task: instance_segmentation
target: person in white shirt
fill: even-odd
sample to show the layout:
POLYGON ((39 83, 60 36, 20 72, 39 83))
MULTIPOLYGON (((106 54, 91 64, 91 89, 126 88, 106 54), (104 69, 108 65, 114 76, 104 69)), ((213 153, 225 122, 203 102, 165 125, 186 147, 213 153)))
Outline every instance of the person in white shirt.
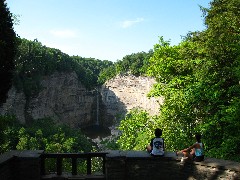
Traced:
POLYGON ((155 156, 163 156, 164 154, 164 149, 165 151, 164 144, 164 140, 165 139, 161 138, 162 134, 162 130, 158 128, 156 129, 155 130, 155 137, 151 139, 151 140, 150 144, 146 146, 147 151, 152 155, 155 156))

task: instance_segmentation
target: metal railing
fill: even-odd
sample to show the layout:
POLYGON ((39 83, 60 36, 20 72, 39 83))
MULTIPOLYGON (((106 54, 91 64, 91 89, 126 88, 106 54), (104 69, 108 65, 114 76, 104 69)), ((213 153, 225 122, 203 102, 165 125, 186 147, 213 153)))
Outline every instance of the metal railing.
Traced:
POLYGON ((98 157, 102 158, 102 173, 105 174, 105 158, 107 153, 103 152, 91 152, 87 153, 43 153, 41 156, 41 176, 46 175, 46 160, 47 158, 56 159, 56 174, 58 175, 62 175, 63 171, 63 159, 71 159, 72 168, 71 173, 73 175, 77 175, 77 160, 80 159, 86 159, 87 161, 87 175, 91 175, 92 173, 92 158, 94 157, 98 157))

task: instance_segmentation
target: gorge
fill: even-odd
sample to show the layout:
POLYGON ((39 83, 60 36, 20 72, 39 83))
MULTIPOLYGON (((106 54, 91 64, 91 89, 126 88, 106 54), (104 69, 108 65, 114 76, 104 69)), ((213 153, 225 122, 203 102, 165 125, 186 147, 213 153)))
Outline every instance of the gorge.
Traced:
POLYGON ((44 77, 41 82, 41 88, 38 94, 30 98, 26 98, 24 92, 19 91, 13 86, 9 91, 7 100, 0 109, 0 114, 4 115, 8 114, 13 115, 23 124, 39 119, 46 118, 52 118, 57 122, 67 124, 74 128, 84 128, 89 126, 98 125, 105 127, 113 126, 119 123, 119 122, 127 112, 134 108, 141 108, 154 115, 158 114, 160 105, 162 102, 162 98, 148 98, 147 95, 155 82, 154 79, 147 77, 137 77, 132 75, 118 76, 108 81, 100 87, 97 87, 92 90, 89 90, 84 87, 79 80, 77 75, 75 72, 69 73, 61 73, 57 72, 49 76, 44 77))

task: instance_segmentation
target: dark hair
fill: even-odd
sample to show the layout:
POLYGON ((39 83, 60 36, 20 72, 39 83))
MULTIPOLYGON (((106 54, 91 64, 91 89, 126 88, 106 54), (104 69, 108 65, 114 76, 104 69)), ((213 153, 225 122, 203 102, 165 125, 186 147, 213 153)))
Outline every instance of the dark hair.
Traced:
POLYGON ((201 134, 197 133, 196 132, 195 137, 197 141, 197 142, 201 142, 201 134))
POLYGON ((158 128, 156 128, 155 131, 155 135, 156 137, 160 137, 162 134, 162 130, 158 128))

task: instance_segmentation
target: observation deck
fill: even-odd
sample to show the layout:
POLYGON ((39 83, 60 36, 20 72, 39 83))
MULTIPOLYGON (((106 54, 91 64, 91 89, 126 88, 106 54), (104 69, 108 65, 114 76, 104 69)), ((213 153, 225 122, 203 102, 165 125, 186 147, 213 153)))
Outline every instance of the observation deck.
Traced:
POLYGON ((46 179, 65 180, 96 179, 117 180, 144 180, 149 179, 153 180, 157 179, 170 180, 180 179, 199 180, 208 179, 212 180, 219 179, 240 179, 240 163, 230 161, 211 158, 206 157, 203 162, 193 162, 187 161, 181 162, 181 156, 176 156, 174 152, 166 152, 165 157, 152 157, 145 151, 118 151, 116 150, 112 151, 88 153, 45 153, 41 150, 34 151, 26 150, 24 151, 11 151, 0 155, 0 180, 42 180, 46 179), (77 167, 79 162, 83 162, 84 160, 86 163, 86 168, 84 173, 80 172, 77 167), (101 159, 98 171, 94 171, 94 158, 101 159), (65 160, 69 163, 71 168, 66 173, 64 164, 65 160), (48 170, 49 166, 46 166, 46 161, 50 159, 55 163, 50 163, 52 171, 48 170))

